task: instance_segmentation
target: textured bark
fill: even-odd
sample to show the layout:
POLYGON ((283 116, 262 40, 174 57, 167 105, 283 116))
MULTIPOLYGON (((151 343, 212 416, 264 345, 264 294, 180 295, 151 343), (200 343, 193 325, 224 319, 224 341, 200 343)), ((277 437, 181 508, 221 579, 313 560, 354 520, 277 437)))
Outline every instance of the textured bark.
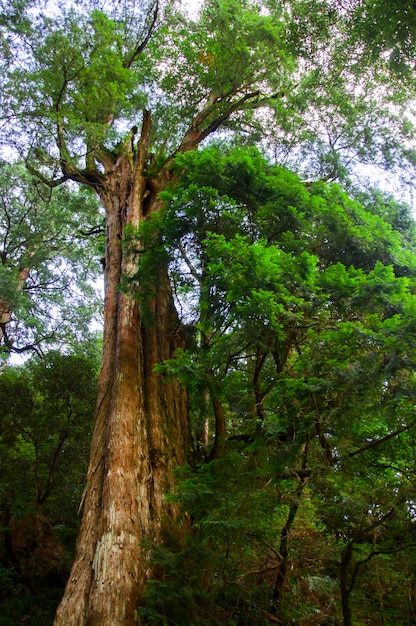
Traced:
POLYGON ((113 162, 97 188, 106 209, 107 227, 105 270, 104 346, 87 483, 83 505, 84 510, 75 560, 65 594, 55 618, 54 626, 129 626, 137 623, 136 614, 147 579, 151 574, 146 546, 142 540, 161 541, 168 526, 176 516, 175 506, 166 500, 165 495, 174 488, 174 468, 188 461, 191 448, 186 393, 176 380, 166 380, 154 370, 154 366, 172 355, 177 344, 178 324, 167 275, 162 270, 151 306, 154 313, 154 322, 146 327, 143 322, 139 304, 136 298, 119 289, 121 275, 132 275, 136 269, 136 260, 122 240, 126 225, 137 228, 141 221, 160 208, 157 193, 162 183, 154 180, 151 186, 143 173, 150 130, 145 120, 140 141, 131 154, 121 152, 117 162, 113 162))

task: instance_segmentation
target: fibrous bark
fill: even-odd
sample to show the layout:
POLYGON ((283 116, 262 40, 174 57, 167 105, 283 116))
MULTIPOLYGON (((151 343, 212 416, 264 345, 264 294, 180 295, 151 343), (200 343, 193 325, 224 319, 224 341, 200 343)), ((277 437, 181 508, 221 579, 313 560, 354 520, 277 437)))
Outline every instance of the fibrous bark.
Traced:
MULTIPOLYGON (((137 261, 127 245, 123 245, 123 235, 127 226, 137 229, 142 221, 161 208, 157 193, 160 187, 156 179, 150 185, 144 171, 150 131, 150 119, 145 117, 140 141, 129 152, 124 150, 95 185, 105 207, 107 228, 106 241, 103 363, 99 381, 99 388, 86 489, 83 504, 83 517, 77 544, 76 556, 65 594, 55 618, 54 626, 126 626, 137 624, 137 612, 147 579, 151 574, 146 541, 162 542, 165 528, 170 527, 177 514, 175 506, 164 497, 174 489, 174 469, 189 461, 191 442, 186 393, 178 381, 165 378, 155 371, 155 365, 171 357, 178 346, 178 322, 166 273, 162 267, 152 301, 146 305, 153 311, 152 320, 148 325, 143 322, 140 303, 134 295, 120 290, 121 276, 133 276, 137 268, 137 261)), ((177 532, 179 539, 183 529, 178 524, 177 532)))

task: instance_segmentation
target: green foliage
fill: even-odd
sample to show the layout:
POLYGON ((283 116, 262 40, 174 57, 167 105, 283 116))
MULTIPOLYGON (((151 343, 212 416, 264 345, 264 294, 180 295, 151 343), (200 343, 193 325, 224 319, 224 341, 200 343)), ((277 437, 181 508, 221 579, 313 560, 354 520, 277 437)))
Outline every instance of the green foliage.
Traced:
POLYGON ((23 594, 17 589, 14 596, 0 605, 1 612, 0 621, 0 626, 16 626, 23 619, 30 618, 30 624, 34 626, 52 626, 56 609, 63 591, 59 588, 46 588, 37 592, 36 597, 29 594, 23 594))
MULTIPOLYGON (((179 156, 175 165, 184 173, 180 183, 163 192, 166 208, 158 220, 159 244, 164 246, 187 331, 188 347, 158 368, 164 373, 180 377, 189 389, 199 467, 184 469, 175 498, 192 521, 193 533, 183 546, 160 546, 153 550, 156 578, 149 587, 143 612, 149 624, 202 624, 206 614, 213 623, 236 623, 242 614, 246 624, 267 624, 270 614, 285 623, 341 623, 343 611, 351 609, 356 624, 375 613, 379 620, 394 618, 405 625, 413 579, 400 573, 413 571, 415 543, 414 525, 415 363, 415 259, 411 235, 414 226, 410 216, 395 221, 402 208, 378 198, 380 214, 371 201, 361 205, 335 185, 305 185, 294 174, 270 164, 257 152, 211 147, 198 153, 179 156), (225 438, 220 449, 216 440, 219 403, 225 423, 225 438), (379 574, 385 569, 385 585, 379 574)), ((144 267, 152 263, 152 255, 147 253, 144 233, 144 267)))
POLYGON ((11 489, 14 495, 10 501, 17 514, 36 504, 47 504, 48 510, 60 515, 65 515, 65 510, 73 508, 83 488, 79 481, 85 473, 91 420, 95 401, 97 369, 96 359, 78 354, 67 355, 51 352, 43 360, 32 360, 20 368, 8 367, 0 374, 1 398, 1 450, 3 470, 1 485, 3 495, 11 489))
POLYGON ((0 249, 0 298, 4 338, 1 344, 6 354, 27 349, 41 350, 42 344, 63 342, 75 343, 88 334, 87 329, 97 311, 97 296, 90 283, 98 276, 97 243, 95 238, 81 236, 82 232, 90 229, 101 216, 96 215, 97 203, 88 191, 77 192, 63 187, 53 192, 40 184, 36 184, 20 164, 9 165, 3 160, 0 164, 0 233, 2 243, 0 249))
POLYGON ((30 615, 34 624, 51 624, 73 554, 78 526, 77 512, 85 480, 97 382, 98 356, 94 348, 85 344, 75 353, 48 352, 43 359, 31 359, 22 367, 6 367, 0 374, 0 460, 2 468, 0 483, 0 504, 2 524, 0 531, 0 572, 1 584, 0 611, 4 624, 15 624, 26 615, 30 615))
POLYGON ((255 4, 249 1, 239 2, 235 0, 210 0, 203 6, 198 23, 191 23, 181 27, 178 33, 174 35, 173 41, 179 44, 178 57, 183 59, 174 73, 169 76, 169 80, 179 79, 181 87, 183 82, 198 77, 200 84, 200 89, 212 91, 217 97, 232 96, 242 89, 253 88, 267 81, 272 89, 282 88, 290 71, 295 65, 285 49, 281 24, 268 15, 260 13, 255 4))
POLYGON ((391 80, 391 67, 411 62, 411 12, 405 1, 399 9, 381 0, 344 5, 324 0, 259 1, 205 0, 196 19, 184 15, 172 2, 160 3, 159 20, 153 25, 155 3, 147 0, 137 3, 122 3, 98 11, 96 2, 60 4, 52 16, 34 1, 5 7, 0 25, 3 85, 2 106, 5 115, 20 121, 10 134, 5 127, 6 140, 47 178, 58 179, 63 168, 73 173, 75 167, 101 172, 109 150, 115 155, 126 150, 126 134, 141 121, 144 107, 152 112, 152 154, 170 159, 189 140, 189 132, 199 134, 198 141, 219 130, 241 143, 266 142, 279 159, 309 177, 346 180, 358 162, 411 171, 414 166, 413 123, 406 111, 409 84, 391 80), (390 64, 382 57, 385 50, 392 54, 390 64), (25 133, 29 133, 34 141, 24 142, 25 133), (31 11, 31 4, 38 5, 38 11, 31 11), (379 26, 380 37, 373 36, 379 26), (364 49, 357 55, 360 43, 364 49))
MULTIPOLYGON (((278 526, 273 522, 276 505, 274 487, 264 482, 264 470, 262 458, 247 452, 241 455, 237 449, 224 458, 205 465, 195 472, 187 467, 182 471, 179 492, 175 497, 192 516, 194 532, 183 548, 158 547, 152 551, 152 558, 160 577, 149 586, 142 614, 147 623, 162 624, 227 623, 231 624, 238 623, 239 616, 244 612, 246 624, 267 624, 267 619, 261 609, 271 590, 268 586, 267 574, 276 570, 269 561, 276 558, 272 547, 278 526), (248 564, 257 564, 258 569, 265 560, 269 562, 270 568, 265 567, 264 580, 258 583, 256 588, 251 587, 246 577, 248 564)), ((285 505, 279 509, 284 515, 285 505)))
POLYGON ((67 504, 58 501, 56 512, 74 507, 81 493, 82 487, 79 481, 86 471, 89 437, 96 392, 97 360, 80 353, 66 355, 51 351, 44 358, 30 361, 22 368, 8 367, 0 375, 1 398, 0 403, 2 419, 1 432, 1 452, 4 469, 2 477, 2 491, 14 490, 14 506, 22 510, 36 503, 44 505, 49 499, 48 506, 55 508, 53 494, 59 484, 62 491, 66 491, 67 504))
POLYGON ((351 24, 353 28, 353 36, 358 37, 367 44, 371 44, 366 51, 370 58, 378 57, 382 51, 386 54, 390 67, 402 79, 412 80, 414 57, 414 38, 416 23, 416 17, 413 3, 408 0, 392 3, 385 0, 367 0, 363 3, 358 3, 351 15, 351 24))
POLYGON ((70 9, 64 16, 61 24, 56 29, 52 29, 52 21, 48 18, 44 24, 44 41, 36 48, 36 59, 39 71, 34 75, 34 82, 31 73, 27 76, 28 84, 39 93, 49 97, 53 103, 51 115, 54 122, 58 113, 58 121, 72 129, 87 133, 90 142, 103 141, 104 124, 113 114, 122 115, 129 106, 129 102, 126 96, 133 88, 131 72, 123 65, 122 46, 122 38, 115 23, 99 10, 93 10, 89 16, 80 16, 75 9, 70 9))

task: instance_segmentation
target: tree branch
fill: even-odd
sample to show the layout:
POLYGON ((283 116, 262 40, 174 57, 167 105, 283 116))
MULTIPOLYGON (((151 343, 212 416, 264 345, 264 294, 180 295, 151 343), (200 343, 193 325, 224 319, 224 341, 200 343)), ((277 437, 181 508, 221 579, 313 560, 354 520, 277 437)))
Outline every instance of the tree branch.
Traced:
POLYGON ((416 546, 416 544, 413 542, 394 548, 382 550, 375 550, 371 551, 369 555, 365 558, 356 562, 351 575, 350 582, 348 589, 351 594, 353 588, 359 571, 362 565, 370 561, 374 556, 382 555, 395 554, 403 550, 416 546))
POLYGON ((284 96, 284 93, 279 92, 268 96, 260 97, 262 92, 258 89, 245 94, 235 101, 223 112, 216 115, 205 129, 200 129, 204 122, 214 115, 216 106, 235 93, 232 91, 222 96, 218 96, 213 92, 210 93, 206 104, 198 115, 194 118, 179 147, 173 155, 191 150, 217 129, 236 111, 255 109, 270 105, 271 101, 284 96))
POLYGON ((105 234, 105 227, 101 226, 94 226, 94 227, 88 230, 84 230, 82 229, 78 231, 81 236, 84 237, 89 237, 102 234, 105 234))
POLYGON ((47 481, 44 491, 41 494, 40 485, 39 481, 39 489, 37 499, 38 504, 43 505, 46 501, 50 495, 53 485, 53 481, 56 467, 60 453, 66 441, 68 435, 66 431, 65 431, 57 446, 53 455, 51 464, 49 470, 47 481))
MULTIPOLYGON (((96 145, 92 150, 92 157, 96 159, 104 168, 106 170, 108 170, 116 164, 117 158, 115 153, 105 147, 101 145, 96 145)), ((88 172, 91 171, 97 172, 96 168, 89 168, 88 172)))
POLYGON ((187 253, 184 244, 183 246, 179 240, 178 245, 178 247, 183 259, 188 267, 191 275, 197 282, 201 287, 202 284, 202 276, 198 274, 198 273, 192 263, 187 253))
POLYGON ((138 44, 130 57, 123 62, 123 68, 129 69, 138 57, 145 49, 150 40, 152 34, 156 25, 159 9, 159 0, 155 0, 154 7, 152 19, 146 35, 143 41, 138 44))
POLYGON ((277 565, 264 567, 256 570, 252 570, 244 572, 244 573, 237 577, 238 582, 241 582, 244 578, 248 576, 261 574, 276 570, 280 568, 280 564, 277 565))
POLYGON ((235 112, 249 107, 247 105, 250 100, 254 100, 254 102, 249 103, 253 106, 256 101, 260 95, 260 90, 256 90, 255 92, 248 93, 238 100, 231 105, 225 112, 220 115, 210 123, 206 129, 202 131, 201 136, 199 142, 206 138, 210 134, 219 128, 220 125, 226 120, 235 112))
POLYGON ((379 439, 374 440, 364 445, 358 449, 352 452, 349 452, 348 455, 351 458, 369 449, 377 446, 381 444, 410 429, 416 425, 416 421, 412 423, 402 427, 384 436, 379 439))
POLYGON ((14 346, 8 335, 7 330, 7 324, 1 321, 0 325, 0 329, 3 337, 4 345, 7 349, 8 353, 21 354, 25 352, 31 351, 35 352, 39 357, 44 356, 40 345, 44 340, 51 339, 54 337, 54 333, 48 336, 44 337, 33 343, 24 346, 19 348, 14 346))
POLYGON ((60 185, 69 180, 69 177, 65 175, 57 179, 49 179, 46 177, 38 170, 30 164, 28 160, 26 160, 25 163, 26 168, 32 175, 43 183, 50 188, 54 188, 60 185))

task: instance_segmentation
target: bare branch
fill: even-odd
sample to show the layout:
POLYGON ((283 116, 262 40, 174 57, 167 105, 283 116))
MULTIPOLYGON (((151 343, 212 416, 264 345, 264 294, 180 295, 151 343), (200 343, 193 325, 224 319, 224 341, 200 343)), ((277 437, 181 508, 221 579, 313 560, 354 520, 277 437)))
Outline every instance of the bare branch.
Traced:
POLYGON ((402 433, 407 431, 416 425, 416 422, 412 422, 411 424, 401 427, 390 433, 384 436, 379 439, 374 440, 364 445, 358 449, 352 452, 349 452, 348 455, 351 458, 369 449, 377 446, 401 434, 402 433))
POLYGON ((153 6, 153 13, 152 18, 145 37, 137 46, 133 52, 130 57, 123 62, 123 67, 130 68, 140 54, 144 51, 148 44, 150 40, 156 24, 158 16, 159 8, 159 0, 156 0, 153 6))
POLYGON ((245 577, 255 575, 266 573, 272 571, 274 571, 280 568, 280 565, 273 565, 275 566, 270 566, 254 570, 247 571, 242 574, 237 578, 238 582, 239 582, 245 578, 245 577))
POLYGON ((42 338, 37 341, 18 348, 13 344, 8 335, 7 330, 7 323, 0 323, 0 329, 2 332, 4 344, 6 348, 8 353, 20 354, 31 351, 35 352, 38 356, 42 357, 43 353, 41 347, 41 343, 46 340, 52 339, 54 337, 54 333, 48 336, 42 338))
POLYGON ((192 263, 187 253, 184 245, 182 245, 179 241, 178 246, 179 250, 182 256, 182 257, 189 269, 190 273, 200 286, 201 284, 202 286, 202 276, 199 275, 192 263))
POLYGON ((65 443, 68 436, 67 432, 64 432, 62 437, 58 443, 53 455, 51 464, 49 470, 47 481, 43 494, 38 484, 38 492, 37 503, 43 505, 50 496, 53 486, 53 481, 56 468, 61 451, 65 443))

